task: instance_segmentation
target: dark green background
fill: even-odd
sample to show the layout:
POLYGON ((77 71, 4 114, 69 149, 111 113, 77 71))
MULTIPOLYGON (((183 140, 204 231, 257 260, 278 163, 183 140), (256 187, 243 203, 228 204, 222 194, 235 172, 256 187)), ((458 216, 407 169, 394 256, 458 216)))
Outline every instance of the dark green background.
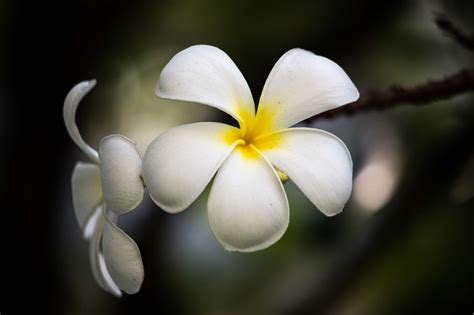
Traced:
MULTIPOLYGON (((0 89, 2 256, 0 313, 5 315, 30 313, 63 314, 472 314, 474 310, 474 190, 473 142, 474 116, 472 94, 420 107, 404 106, 382 112, 318 121, 315 126, 332 131, 347 143, 353 156, 355 175, 365 163, 367 147, 364 139, 377 137, 378 128, 392 130, 400 146, 399 156, 402 165, 397 171, 399 181, 389 202, 375 213, 364 212, 352 199, 343 213, 333 218, 327 218, 317 211, 291 183, 286 184, 291 208, 290 227, 280 242, 266 250, 253 254, 227 253, 213 240, 206 224, 204 195, 190 210, 174 216, 165 214, 148 200, 136 213, 123 219, 123 226, 138 243, 144 260, 145 280, 140 294, 117 299, 100 290, 93 281, 88 267, 87 244, 82 240, 72 211, 69 182, 74 162, 84 158, 67 135, 62 119, 62 103, 69 89, 80 80, 98 78, 99 85, 79 112, 79 125, 93 147, 102 136, 114 132, 117 77, 133 64, 147 73, 148 82, 157 82, 159 70, 143 68, 143 60, 165 60, 190 45, 203 43, 219 46, 231 56, 247 79, 256 100, 274 63, 288 49, 300 47, 331 58, 344 68, 361 92, 371 89, 381 89, 393 83, 410 85, 446 75, 472 65, 473 56, 437 30, 432 20, 434 12, 442 12, 466 30, 474 31, 472 1, 222 1, 215 0, 157 1, 4 1, 0 1, 0 89), (465 192, 462 198, 453 193, 458 184, 465 192)), ((375 144, 384 152, 384 138, 375 144)), ((228 120, 228 117, 212 116, 214 120, 228 120)), ((128 94, 125 86, 120 95, 128 94)))

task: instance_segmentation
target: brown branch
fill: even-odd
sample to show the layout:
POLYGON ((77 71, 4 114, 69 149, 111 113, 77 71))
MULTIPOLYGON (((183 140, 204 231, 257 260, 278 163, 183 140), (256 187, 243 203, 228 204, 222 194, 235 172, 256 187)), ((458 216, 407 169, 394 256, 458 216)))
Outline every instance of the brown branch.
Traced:
POLYGON ((308 119, 306 122, 310 122, 323 117, 332 117, 342 115, 351 115, 357 113, 390 108, 401 104, 422 105, 435 101, 449 98, 467 92, 474 91, 474 69, 465 69, 439 80, 432 80, 414 87, 406 87, 398 85, 394 85, 385 90, 379 91, 369 91, 362 94, 358 101, 323 113, 317 116, 308 119))
MULTIPOLYGON (((447 192, 451 190, 454 182, 473 151, 472 147, 462 146, 463 141, 473 133, 474 128, 469 116, 467 123, 457 130, 449 137, 439 140, 429 148, 421 148, 421 152, 426 151, 431 152, 428 159, 417 152, 406 160, 411 161, 407 168, 414 170, 406 175, 398 193, 386 207, 371 219, 356 237, 352 238, 343 245, 331 264, 332 268, 325 272, 323 276, 307 290, 306 296, 294 304, 286 305, 282 312, 289 314, 324 314, 334 310, 335 306, 354 289, 354 283, 360 282, 365 274, 373 268, 375 259, 384 255, 397 240, 397 237, 413 228, 433 206, 450 199, 447 192)), ((364 92, 358 101, 322 114, 307 120, 351 114, 394 107, 401 104, 422 105, 438 100, 446 99, 464 93, 474 91, 474 69, 465 69, 442 79, 432 80, 414 87, 392 86, 385 90, 364 92)), ((439 22, 437 18, 436 23, 459 42, 464 47, 473 47, 464 40, 469 39, 474 42, 473 37, 464 36, 454 25, 445 19, 439 22)), ((474 199, 464 209, 471 210, 474 199)))
POLYGON ((469 34, 464 31, 460 29, 455 25, 447 18, 444 15, 440 14, 435 18, 435 22, 439 29, 440 29, 447 35, 456 41, 460 45, 466 49, 474 52, 474 34, 469 34))

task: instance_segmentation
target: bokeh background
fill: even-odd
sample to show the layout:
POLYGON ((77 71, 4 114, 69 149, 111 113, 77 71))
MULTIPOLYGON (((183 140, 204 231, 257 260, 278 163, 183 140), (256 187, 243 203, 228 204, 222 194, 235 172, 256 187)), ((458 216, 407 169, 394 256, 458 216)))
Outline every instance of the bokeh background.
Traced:
POLYGON ((472 93, 419 107, 401 106, 381 112, 358 114, 353 116, 318 119, 306 124, 333 132, 348 145, 354 160, 354 192, 342 215, 325 218, 290 181, 285 185, 291 206, 290 228, 276 245, 255 254, 228 253, 214 239, 206 223, 206 192, 187 210, 174 216, 164 213, 148 199, 135 211, 121 218, 120 224, 140 246, 145 268, 145 279, 140 293, 118 299, 104 292, 94 283, 88 264, 87 244, 82 238, 72 210, 70 178, 75 162, 86 159, 68 136, 62 120, 62 103, 69 89, 79 81, 96 78, 99 83, 78 109, 78 125, 87 142, 95 148, 102 137, 119 132, 137 141, 141 151, 162 131, 179 124, 202 120, 231 122, 230 118, 206 106, 163 101, 153 95, 161 68, 175 53, 191 45, 203 43, 218 46, 232 57, 248 81, 257 100, 266 78, 277 59, 290 48, 300 47, 331 58, 344 68, 361 92, 397 83, 408 86, 444 76, 473 65, 473 55, 442 34, 433 23, 434 12, 442 12, 467 31, 474 31, 474 4, 470 1, 309 1, 249 1, 191 0, 175 1, 113 0, 40 1, 0 0, 0 178, 2 204, 1 314, 23 314, 32 307, 35 313, 56 314, 472 314, 474 310, 474 110, 472 93))

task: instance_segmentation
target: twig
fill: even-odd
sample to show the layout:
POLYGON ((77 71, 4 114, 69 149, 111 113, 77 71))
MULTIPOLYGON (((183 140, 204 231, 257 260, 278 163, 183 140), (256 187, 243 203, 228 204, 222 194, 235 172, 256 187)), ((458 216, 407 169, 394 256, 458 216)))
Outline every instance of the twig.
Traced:
MULTIPOLYGON (((342 115, 351 115, 355 113, 376 110, 382 110, 402 104, 421 105, 427 104, 433 101, 445 99, 467 92, 474 91, 474 69, 465 69, 439 80, 432 80, 414 87, 406 87, 399 85, 394 85, 383 91, 369 91, 361 95, 360 99, 353 103, 323 113, 317 116, 308 119, 306 122, 310 122, 323 117, 332 117, 342 115)), ((460 29, 442 14, 438 14, 434 21, 438 27, 463 47, 474 52, 474 34, 468 34, 460 29)))
POLYGON ((465 69, 439 80, 432 80, 414 87, 406 87, 398 85, 394 85, 383 91, 369 91, 361 95, 358 101, 323 113, 317 116, 308 119, 306 122, 310 122, 323 117, 332 117, 342 115, 351 115, 355 113, 376 110, 382 110, 402 104, 423 105, 438 100, 446 99, 467 92, 474 91, 474 69, 465 69))
POLYGON ((444 15, 440 14, 436 16, 435 21, 436 25, 447 35, 454 39, 457 43, 466 49, 474 52, 474 34, 468 34, 460 29, 455 25, 447 18, 444 15))
MULTIPOLYGON (((446 194, 452 187, 454 181, 473 151, 472 147, 462 146, 463 141, 473 133, 474 127, 471 120, 448 137, 439 140, 430 150, 422 149, 430 153, 430 159, 415 153, 412 158, 419 157, 408 167, 413 171, 404 178, 399 192, 385 209, 372 218, 362 230, 358 238, 351 239, 336 256, 332 264, 333 268, 325 272, 325 276, 312 286, 305 297, 292 305, 286 305, 282 312, 289 314, 322 314, 330 312, 334 307, 353 287, 373 265, 373 260, 383 254, 396 241, 398 236, 413 227, 432 206, 450 198, 446 194)), ((383 91, 371 91, 362 94, 358 101, 311 118, 306 122, 323 117, 331 117, 394 107, 401 104, 422 105, 438 100, 446 99, 467 92, 474 91, 474 69, 465 69, 442 79, 434 80, 412 87, 394 85, 383 91)), ((439 16, 436 20, 437 25, 464 47, 473 51, 474 43, 474 36, 468 36, 457 28, 448 20, 439 16)), ((467 209, 472 207, 472 199, 467 209)))

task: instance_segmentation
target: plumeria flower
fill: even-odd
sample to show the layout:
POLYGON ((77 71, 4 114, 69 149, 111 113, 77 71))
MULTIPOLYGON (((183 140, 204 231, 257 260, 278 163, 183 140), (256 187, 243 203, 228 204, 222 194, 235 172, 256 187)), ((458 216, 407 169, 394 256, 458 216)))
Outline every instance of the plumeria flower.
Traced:
POLYGON ((358 90, 343 70, 331 60, 301 49, 292 49, 282 56, 272 70, 265 84, 256 114, 250 89, 240 71, 227 54, 214 46, 198 45, 184 50, 174 56, 162 71, 155 93, 161 98, 201 103, 220 109, 237 120, 239 128, 217 122, 206 122, 184 125, 171 129, 154 140, 145 153, 143 161, 143 177, 152 198, 162 209, 171 213, 177 213, 188 207, 200 195, 215 175, 208 199, 208 216, 210 227, 216 238, 227 250, 249 252, 263 249, 273 244, 284 234, 289 222, 289 205, 281 180, 290 178, 319 210, 329 217, 341 212, 351 193, 352 187, 352 162, 350 154, 344 143, 334 135, 321 130, 309 128, 287 128, 305 119, 320 113, 357 100, 359 96, 358 90))
POLYGON ((117 226, 118 216, 134 209, 141 203, 144 193, 144 187, 141 177, 142 161, 134 143, 126 137, 119 135, 113 135, 103 138, 100 143, 98 152, 84 142, 75 123, 76 110, 81 100, 95 85, 96 80, 80 82, 67 95, 63 110, 65 124, 72 139, 86 155, 92 163, 77 162, 72 175, 72 190, 73 204, 77 220, 84 234, 84 238, 90 241, 90 262, 93 275, 97 283, 105 290, 117 296, 121 296, 123 291, 129 294, 138 292, 144 277, 144 270, 140 252, 135 242, 123 231, 117 226))

